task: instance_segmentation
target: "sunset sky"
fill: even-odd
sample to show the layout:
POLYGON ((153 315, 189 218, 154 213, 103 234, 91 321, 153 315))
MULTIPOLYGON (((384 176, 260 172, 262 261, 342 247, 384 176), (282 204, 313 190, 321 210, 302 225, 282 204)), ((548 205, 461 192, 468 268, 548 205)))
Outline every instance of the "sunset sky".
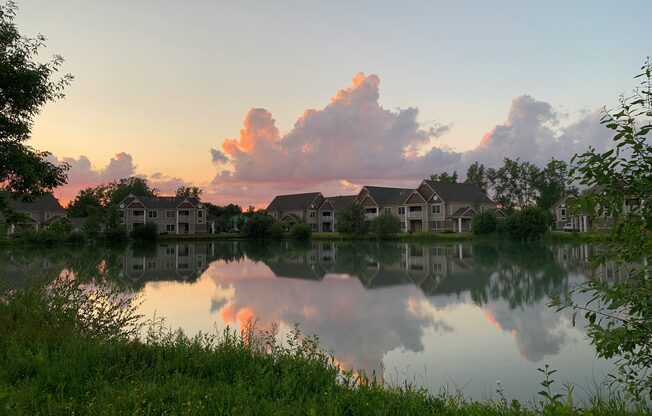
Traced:
POLYGON ((206 200, 263 207, 277 194, 317 190, 329 195, 355 193, 363 184, 414 185, 431 173, 456 169, 463 172, 475 159, 495 167, 506 155, 544 164, 551 156, 566 159, 590 145, 603 149, 611 144, 609 132, 599 126, 600 108, 616 106, 618 95, 635 87, 634 75, 652 50, 649 46, 651 1, 503 1, 417 2, 281 1, 277 2, 165 1, 20 0, 17 21, 21 33, 30 37, 42 32, 48 39, 42 60, 57 52, 66 59, 63 70, 76 76, 64 100, 48 104, 35 123, 31 145, 71 164, 68 185, 56 193, 65 202, 83 187, 131 175, 145 176, 166 194, 183 184, 201 185, 206 200))

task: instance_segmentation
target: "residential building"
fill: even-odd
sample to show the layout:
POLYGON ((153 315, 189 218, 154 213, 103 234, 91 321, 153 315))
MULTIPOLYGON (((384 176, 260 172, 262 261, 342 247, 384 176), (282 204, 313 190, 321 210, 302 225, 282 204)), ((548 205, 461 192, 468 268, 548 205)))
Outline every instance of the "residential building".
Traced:
POLYGON ((9 208, 19 214, 23 214, 25 217, 24 221, 9 225, 7 232, 12 234, 19 229, 30 228, 37 230, 47 228, 53 223, 60 220, 68 221, 66 212, 57 199, 51 194, 46 194, 35 198, 32 202, 26 202, 12 198, 7 196, 5 200, 9 208))
POLYGON ((337 230, 337 215, 340 211, 353 203, 356 198, 356 195, 349 195, 347 196, 340 196, 326 197, 318 210, 318 230, 322 232, 333 232, 337 230))
POLYGON ((489 198, 477 185, 465 183, 452 183, 435 181, 424 179, 415 192, 422 198, 419 198, 415 193, 406 203, 408 210, 417 209, 411 207, 422 207, 426 209, 426 214, 419 217, 415 215, 410 221, 422 220, 422 230, 436 231, 451 230, 456 232, 471 231, 472 219, 475 215, 488 210, 495 210, 498 217, 504 217, 504 213, 498 208, 496 203, 489 198))
POLYGON ((159 234, 203 234, 209 232, 206 208, 197 197, 158 196, 154 197, 129 195, 119 204, 120 220, 128 232, 133 230, 147 223, 152 223, 156 225, 159 234))
POLYGON ((410 199, 415 190, 407 188, 400 188, 369 186, 364 186, 355 198, 355 202, 361 204, 364 209, 366 219, 370 221, 381 214, 388 213, 398 216, 401 221, 401 226, 403 231, 421 231, 421 228, 416 228, 422 224, 409 221, 415 219, 423 213, 421 207, 414 206, 406 212, 406 201, 410 199))
POLYGON ((266 209, 265 212, 277 220, 286 223, 289 227, 300 221, 303 221, 310 225, 313 231, 319 231, 318 211, 325 199, 320 192, 307 193, 284 195, 280 195, 275 197, 266 209))
POLYGON ((571 222, 573 230, 579 229, 579 224, 576 224, 576 217, 573 213, 570 205, 574 198, 573 196, 569 195, 565 195, 560 198, 551 206, 550 211, 553 217, 553 228, 559 230, 564 229, 565 225, 571 222))

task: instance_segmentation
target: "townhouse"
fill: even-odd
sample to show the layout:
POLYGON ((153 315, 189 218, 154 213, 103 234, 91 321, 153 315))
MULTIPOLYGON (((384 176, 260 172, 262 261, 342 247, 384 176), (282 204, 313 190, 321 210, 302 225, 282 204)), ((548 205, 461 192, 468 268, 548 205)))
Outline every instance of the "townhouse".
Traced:
POLYGON ((402 232, 436 231, 442 232, 448 230, 457 232, 470 231, 473 216, 487 210, 495 210, 498 217, 504 217, 503 213, 497 206, 480 188, 473 184, 440 182, 424 179, 416 189, 372 186, 363 186, 357 195, 331 197, 324 197, 320 192, 277 196, 267 208, 267 214, 290 225, 302 220, 311 225, 313 230, 326 232, 337 231, 337 213, 352 203, 359 204, 363 207, 366 219, 370 221, 382 214, 388 213, 396 216, 400 219, 402 232))
POLYGON ((72 221, 67 218, 67 213, 56 198, 51 194, 46 194, 35 198, 32 202, 27 202, 12 198, 8 195, 5 199, 7 206, 13 211, 18 214, 22 214, 22 219, 9 225, 7 230, 8 234, 12 234, 21 229, 36 229, 34 230, 46 229, 55 222, 59 221, 63 221, 73 225, 72 221))
POLYGON ((137 196, 129 194, 119 205, 120 223, 124 225, 128 232, 148 223, 154 223, 159 234, 203 234, 209 232, 207 209, 197 197, 158 196, 154 197, 144 196, 137 196))

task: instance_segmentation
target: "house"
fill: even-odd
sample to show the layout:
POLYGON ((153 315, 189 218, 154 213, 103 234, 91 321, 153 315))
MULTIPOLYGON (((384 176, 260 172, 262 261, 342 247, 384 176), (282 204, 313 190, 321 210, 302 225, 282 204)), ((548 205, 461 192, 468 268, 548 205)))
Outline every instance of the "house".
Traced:
POLYGON ((409 219, 412 221, 418 219, 424 222, 421 228, 433 231, 452 230, 456 232, 470 231, 472 226, 472 218, 479 213, 489 210, 495 210, 498 217, 504 217, 504 214, 490 198, 476 184, 442 182, 424 179, 416 190, 416 194, 406 201, 409 211, 414 206, 420 206, 426 209, 426 215, 409 219), (420 200, 416 195, 417 193, 421 198, 420 200))
POLYGON ((11 224, 8 230, 8 234, 13 234, 17 229, 26 228, 31 228, 37 230, 42 229, 46 229, 53 223, 60 220, 68 221, 66 212, 57 199, 51 194, 46 194, 35 198, 32 202, 26 202, 8 197, 5 200, 8 207, 16 213, 24 215, 25 219, 19 223, 11 224))
POLYGON ((154 196, 136 196, 131 194, 120 202, 119 207, 120 223, 124 225, 128 232, 133 230, 147 223, 154 223, 159 234, 204 234, 209 232, 206 206, 196 197, 154 196))
POLYGON ((343 209, 349 206, 354 202, 356 195, 350 195, 346 196, 340 196, 326 197, 324 201, 318 210, 318 230, 324 232, 333 232, 337 230, 337 214, 343 209))
POLYGON ((416 217, 421 214, 421 210, 417 211, 416 207, 406 215, 406 206, 405 202, 410 198, 414 191, 413 189, 405 188, 400 188, 369 186, 364 186, 355 198, 355 202, 361 204, 364 209, 366 219, 371 220, 381 214, 388 213, 398 216, 401 221, 401 227, 403 231, 421 231, 421 228, 417 228, 418 223, 414 222, 408 222, 410 218, 416 217))
POLYGON ((567 223, 571 223, 574 230, 579 228, 579 224, 575 224, 577 216, 573 215, 572 209, 570 205, 574 198, 576 198, 571 195, 565 195, 560 198, 551 206, 550 211, 553 217, 553 228, 559 230, 564 229, 567 223))
POLYGON ((320 192, 307 193, 284 195, 280 195, 275 197, 266 209, 265 212, 277 220, 286 223, 289 227, 300 221, 304 221, 310 225, 313 231, 319 230, 318 211, 325 199, 320 192))

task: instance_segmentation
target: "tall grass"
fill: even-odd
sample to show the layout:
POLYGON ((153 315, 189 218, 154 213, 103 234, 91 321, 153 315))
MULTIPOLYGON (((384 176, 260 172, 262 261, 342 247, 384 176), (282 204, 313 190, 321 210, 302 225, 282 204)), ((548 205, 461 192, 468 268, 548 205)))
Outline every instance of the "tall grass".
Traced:
POLYGON ((426 390, 407 384, 400 386, 386 386, 374 378, 341 370, 332 356, 319 347, 317 337, 306 337, 296 328, 282 341, 275 327, 263 332, 250 324, 242 333, 227 329, 219 335, 203 334, 189 337, 180 330, 170 331, 163 320, 155 317, 143 326, 135 301, 106 285, 87 285, 65 277, 52 282, 42 282, 27 288, 1 291, 0 302, 0 414, 95 415, 414 415, 429 414, 445 415, 590 414, 642 414, 644 410, 628 410, 622 402, 606 402, 585 410, 577 409, 569 402, 547 399, 527 410, 517 401, 495 400, 471 403, 458 395, 431 395, 426 390))

